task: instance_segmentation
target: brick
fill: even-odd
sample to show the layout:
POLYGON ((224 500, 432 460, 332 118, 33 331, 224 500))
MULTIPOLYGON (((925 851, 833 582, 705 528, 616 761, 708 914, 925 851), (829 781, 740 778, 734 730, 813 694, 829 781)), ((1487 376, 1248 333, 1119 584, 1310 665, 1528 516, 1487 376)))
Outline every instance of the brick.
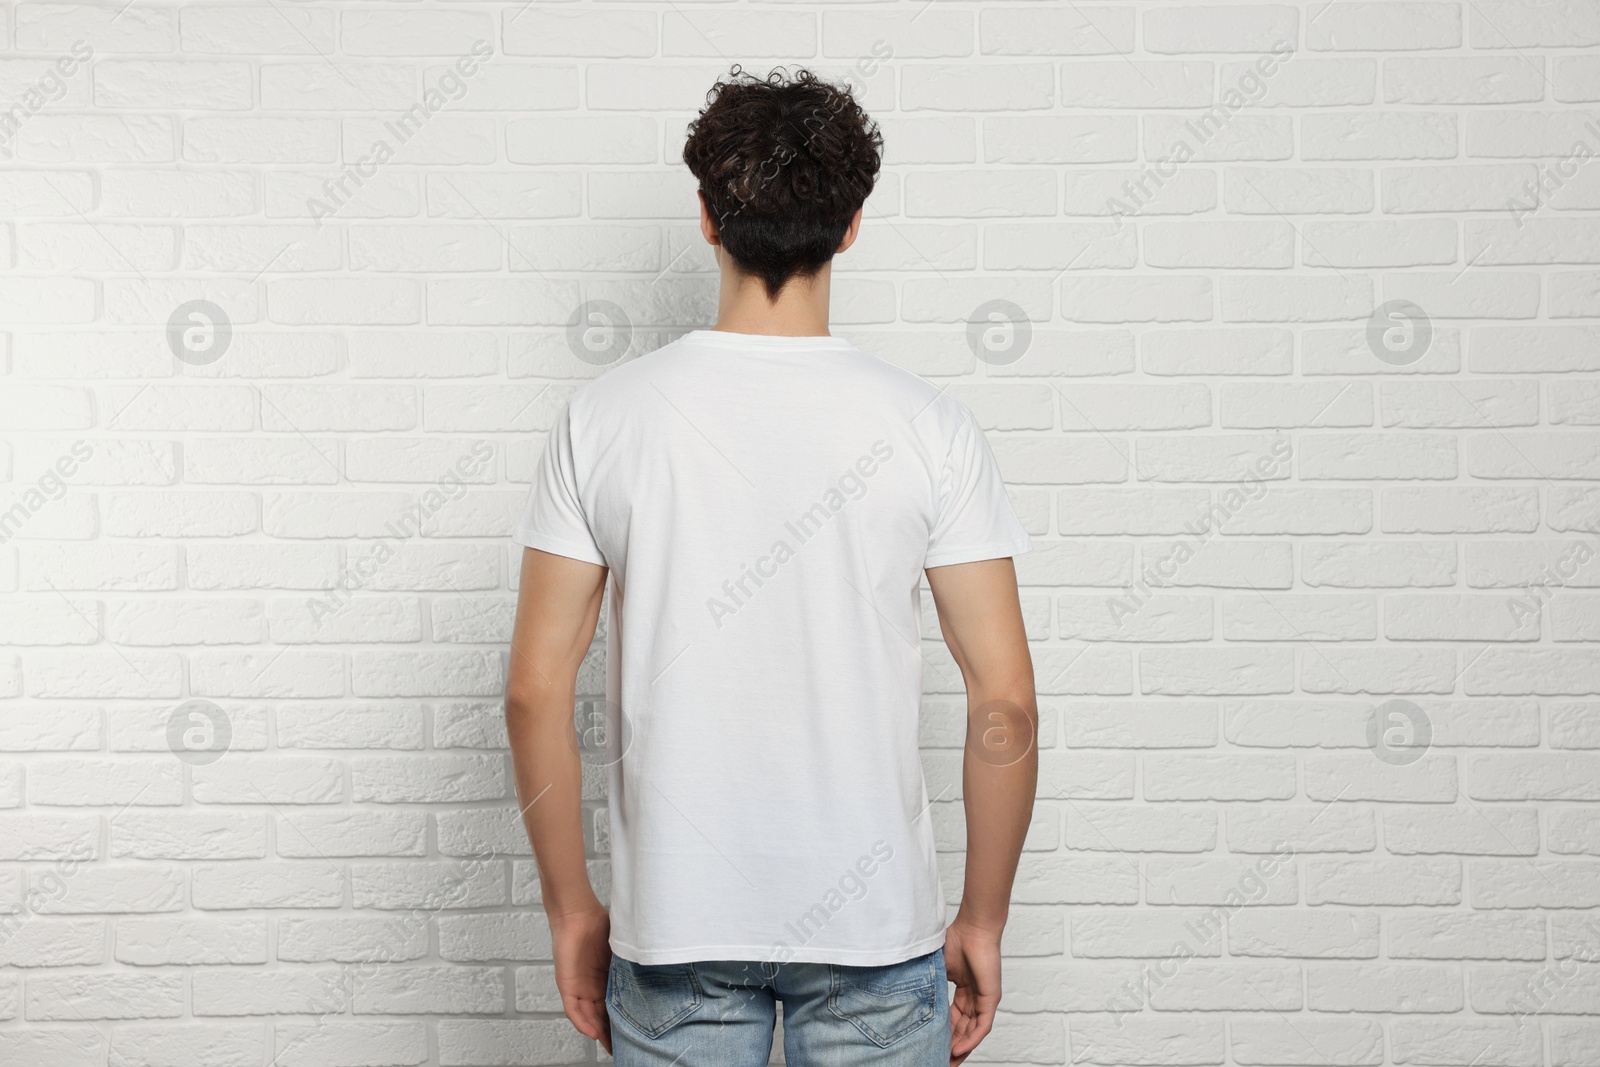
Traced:
POLYGON ((1322 10, 1307 22, 1307 47, 1313 50, 1421 50, 1459 47, 1462 42, 1462 10, 1457 4, 1420 2, 1397 5, 1356 1, 1342 8, 1322 10))
POLYGON ((1385 846, 1393 854, 1422 854, 1447 853, 1502 855, 1536 855, 1539 849, 1538 814, 1532 809, 1492 809, 1454 808, 1432 809, 1420 808, 1390 808, 1384 815, 1385 846))
POLYGON ((1510 911, 1464 913, 1417 911, 1396 912, 1388 922, 1388 951, 1391 958, 1429 959, 1543 959, 1545 955, 1545 925, 1542 916, 1510 911))
POLYGON ((1232 1027, 1231 1049, 1235 1062, 1242 1064, 1304 1064, 1373 1065, 1383 1062, 1383 1028, 1374 1020, 1332 1020, 1315 1018, 1290 1020, 1288 1016, 1243 1018, 1232 1027))
POLYGON ((1450 859, 1385 858, 1381 859, 1307 858, 1304 862, 1306 881, 1306 902, 1313 905, 1338 904, 1357 906, 1451 905, 1461 903, 1463 874, 1459 861, 1450 859))
POLYGON ((1380 542, 1363 543, 1309 542, 1301 548, 1301 578, 1309 586, 1392 588, 1396 587, 1454 585, 1457 567, 1454 543, 1380 542))
POLYGON ((1025 7, 990 7, 979 11, 978 34, 980 52, 986 55, 1093 55, 1133 52, 1135 12, 1111 7, 1081 7, 1074 9, 1056 10, 1025 7))

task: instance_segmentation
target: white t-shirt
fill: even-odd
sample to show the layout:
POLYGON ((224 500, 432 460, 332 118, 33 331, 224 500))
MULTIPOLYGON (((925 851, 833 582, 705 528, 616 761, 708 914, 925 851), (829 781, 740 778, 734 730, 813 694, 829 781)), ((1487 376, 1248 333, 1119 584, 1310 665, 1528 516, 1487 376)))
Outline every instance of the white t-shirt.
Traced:
POLYGON ((600 377, 573 396, 550 432, 515 540, 526 546, 610 567, 607 688, 615 759, 608 767, 612 881, 611 948, 644 965, 726 959, 883 965, 940 948, 946 919, 917 740, 922 673, 919 586, 923 568, 1017 555, 1030 548, 983 434, 968 410, 938 388, 835 337, 775 337, 700 330, 600 377))

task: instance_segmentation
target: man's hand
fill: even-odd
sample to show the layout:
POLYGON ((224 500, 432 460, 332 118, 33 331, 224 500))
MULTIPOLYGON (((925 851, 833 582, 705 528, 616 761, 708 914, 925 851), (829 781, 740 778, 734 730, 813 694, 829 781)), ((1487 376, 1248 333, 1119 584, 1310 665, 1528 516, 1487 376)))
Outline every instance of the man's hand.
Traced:
POLYGON ((549 918, 552 932, 556 982, 566 1016, 579 1032, 602 1043, 608 1055, 612 1052, 610 1025, 606 1004, 607 980, 612 954, 609 948, 609 912, 598 905, 592 909, 549 918))
POLYGON ((951 1027, 950 1067, 960 1065, 991 1031, 1001 994, 1000 933, 982 930, 966 923, 959 916, 946 931, 945 958, 947 977, 958 986, 950 1009, 951 1027))

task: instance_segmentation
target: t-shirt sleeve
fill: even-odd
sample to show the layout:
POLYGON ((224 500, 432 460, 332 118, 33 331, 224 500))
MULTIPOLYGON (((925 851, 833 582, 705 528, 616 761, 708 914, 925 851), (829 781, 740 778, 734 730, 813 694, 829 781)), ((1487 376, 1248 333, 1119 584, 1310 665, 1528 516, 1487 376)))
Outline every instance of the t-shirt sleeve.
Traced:
POLYGON ((537 466, 522 517, 512 537, 517 543, 540 550, 604 566, 606 561, 595 540, 580 498, 572 444, 570 406, 564 406, 548 435, 542 456, 537 466))
POLYGON ((938 511, 924 565, 931 567, 1019 555, 1031 549, 1029 538, 1009 501, 996 459, 975 419, 964 407, 940 477, 938 511))

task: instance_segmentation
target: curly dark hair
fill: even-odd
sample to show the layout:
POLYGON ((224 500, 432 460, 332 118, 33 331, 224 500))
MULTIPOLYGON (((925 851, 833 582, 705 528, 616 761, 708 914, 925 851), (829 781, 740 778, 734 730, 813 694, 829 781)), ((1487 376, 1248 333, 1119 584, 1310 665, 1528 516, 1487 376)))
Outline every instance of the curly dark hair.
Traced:
POLYGON ((770 300, 794 277, 812 278, 836 253, 852 218, 872 191, 880 168, 883 140, 877 124, 867 116, 848 88, 822 81, 806 68, 790 76, 777 67, 763 80, 736 66, 707 93, 707 105, 689 125, 682 159, 696 178, 723 247, 740 269, 761 279, 770 300))

